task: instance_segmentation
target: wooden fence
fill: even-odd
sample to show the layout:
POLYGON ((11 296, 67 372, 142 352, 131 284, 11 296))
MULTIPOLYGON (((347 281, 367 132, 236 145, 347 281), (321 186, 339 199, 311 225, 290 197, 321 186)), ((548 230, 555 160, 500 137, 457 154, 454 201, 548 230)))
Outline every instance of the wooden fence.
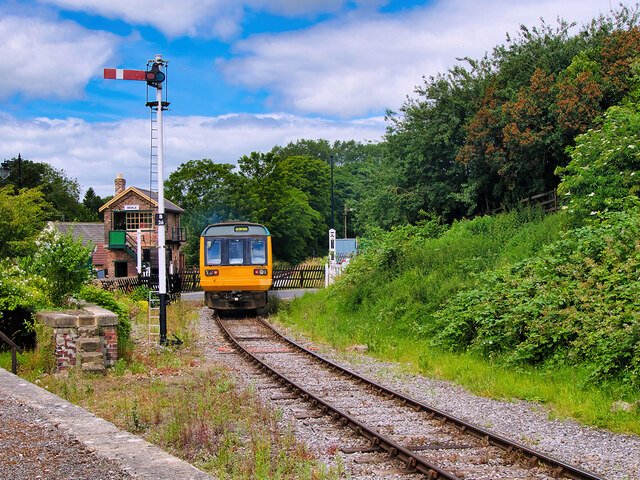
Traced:
MULTIPOLYGON (((546 214, 549 213, 556 213, 558 210, 558 202, 557 191, 555 188, 554 190, 540 194, 534 195, 520 200, 520 202, 523 206, 538 207, 546 214)), ((507 209, 504 205, 488 212, 490 215, 497 214, 507 209)))
POLYGON ((528 205, 537 206, 541 208, 544 213, 556 213, 558 210, 558 203, 557 190, 555 189, 545 193, 532 196, 521 200, 521 204, 528 205))
MULTIPOLYGON (((145 287, 151 290, 158 290, 159 275, 151 275, 145 276, 127 277, 101 280, 100 284, 103 289, 111 291, 120 291, 128 293, 139 287, 145 287)), ((194 269, 178 273, 167 275, 167 293, 171 294, 201 290, 198 270, 194 269)))
MULTIPOLYGON (((325 266, 274 266, 272 272, 273 280, 272 290, 306 288, 320 288, 324 286, 325 266)), ((120 291, 128 293, 141 286, 157 291, 158 281, 158 275, 145 276, 127 277, 101 280, 100 284, 103 289, 111 291, 120 291)), ((192 269, 167 276, 167 293, 172 294, 184 292, 201 291, 199 269, 192 269)))

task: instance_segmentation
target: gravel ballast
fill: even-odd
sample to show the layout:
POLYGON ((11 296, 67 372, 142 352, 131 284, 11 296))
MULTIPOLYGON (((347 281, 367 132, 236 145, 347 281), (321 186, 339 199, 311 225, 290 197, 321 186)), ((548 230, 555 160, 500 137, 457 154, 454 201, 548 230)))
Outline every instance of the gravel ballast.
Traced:
MULTIPOLYGON (((429 405, 452 414, 464 420, 529 446, 567 463, 572 464, 610 480, 640 480, 640 438, 633 435, 615 434, 605 430, 581 426, 575 421, 550 418, 548 410, 544 405, 522 401, 501 401, 474 395, 463 388, 452 383, 409 373, 398 364, 380 361, 366 355, 354 353, 344 354, 323 345, 320 353, 356 372, 429 405)), ((209 309, 203 308, 200 317, 203 337, 207 345, 207 358, 227 365, 239 375, 248 385, 255 381, 255 373, 251 373, 244 360, 240 355, 218 352, 218 347, 229 347, 218 330, 209 309)), ((287 412, 287 405, 277 405, 283 413, 283 420, 291 422, 297 437, 311 447, 321 460, 331 465, 337 462, 346 466, 349 473, 349 459, 343 457, 338 460, 339 454, 331 455, 326 452, 335 453, 335 441, 322 442, 322 438, 305 424, 294 419, 294 412, 287 412)), ((288 332, 288 336, 308 346, 309 340, 288 332)), ((352 474, 352 479, 375 478, 370 476, 360 476, 352 474)), ((263 401, 269 402, 268 395, 264 394, 263 401)))

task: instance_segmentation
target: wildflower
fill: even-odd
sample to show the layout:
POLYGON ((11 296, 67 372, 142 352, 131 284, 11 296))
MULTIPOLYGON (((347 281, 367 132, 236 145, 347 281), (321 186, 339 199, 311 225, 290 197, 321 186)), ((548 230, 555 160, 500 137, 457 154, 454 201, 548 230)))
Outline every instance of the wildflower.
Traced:
POLYGON ((592 197, 595 195, 595 192, 592 192, 587 196, 592 197))

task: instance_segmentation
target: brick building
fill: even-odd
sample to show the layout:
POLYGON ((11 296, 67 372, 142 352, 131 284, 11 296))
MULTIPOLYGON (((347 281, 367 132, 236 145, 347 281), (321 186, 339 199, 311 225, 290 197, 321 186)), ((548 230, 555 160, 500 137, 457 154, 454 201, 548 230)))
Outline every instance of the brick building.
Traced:
MULTIPOLYGON (((158 196, 156 192, 134 187, 126 187, 126 182, 121 173, 115 180, 115 196, 98 210, 104 213, 104 243, 107 254, 107 276, 111 278, 137 275, 137 229, 141 232, 142 265, 150 269, 152 274, 158 273, 157 245, 157 227, 154 216, 158 213, 158 196)), ((184 256, 181 252, 181 246, 186 240, 185 230, 180 225, 180 216, 185 210, 165 199, 164 206, 167 219, 165 227, 165 240, 168 269, 174 272, 184 269, 184 256)))

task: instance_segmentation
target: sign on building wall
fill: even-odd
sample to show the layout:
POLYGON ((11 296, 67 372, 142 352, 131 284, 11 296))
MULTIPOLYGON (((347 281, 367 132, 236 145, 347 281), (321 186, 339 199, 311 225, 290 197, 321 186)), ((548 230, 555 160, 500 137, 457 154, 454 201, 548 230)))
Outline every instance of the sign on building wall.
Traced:
POLYGON ((124 210, 126 211, 130 211, 139 210, 139 205, 124 205, 124 210))

